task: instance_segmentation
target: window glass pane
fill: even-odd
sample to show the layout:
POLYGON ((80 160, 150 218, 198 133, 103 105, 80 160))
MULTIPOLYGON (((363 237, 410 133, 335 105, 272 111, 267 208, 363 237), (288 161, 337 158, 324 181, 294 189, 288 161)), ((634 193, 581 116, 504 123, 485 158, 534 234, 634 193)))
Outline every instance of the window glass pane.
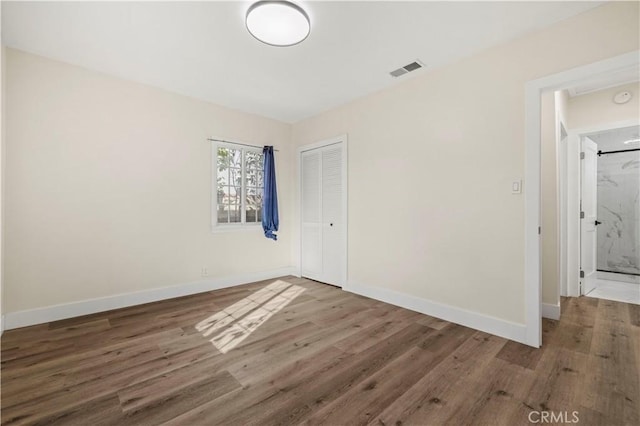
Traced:
POLYGON ((224 186, 222 187, 221 188, 222 193, 221 197, 219 194, 218 198, 218 202, 219 204, 228 205, 229 203, 230 191, 230 187, 228 186, 224 186))
POLYGON ((227 206, 223 205, 218 205, 217 216, 217 222, 220 223, 228 223, 229 221, 229 212, 227 206))
POLYGON ((240 187, 228 186, 222 186, 218 189, 217 200, 219 205, 238 204, 240 203, 240 187))
POLYGON ((229 167, 241 169, 242 165, 241 160, 242 162, 242 150, 240 149, 227 149, 230 151, 229 160, 229 167))
POLYGON ((218 148, 217 155, 217 163, 216 170, 217 182, 218 186, 228 185, 228 174, 229 154, 228 149, 224 148, 218 148))
POLYGON ((228 203, 228 187, 224 186, 219 183, 217 187, 215 196, 217 200, 217 210, 216 214, 218 223, 228 223, 228 208, 226 207, 228 203))
POLYGON ((263 154, 260 152, 248 150, 247 149, 245 157, 246 163, 246 168, 256 170, 262 170, 263 166, 263 154))
POLYGON ((228 169, 223 170, 225 171, 220 171, 220 169, 217 173, 217 182, 218 186, 222 186, 229 185, 229 176, 228 169))
MULTIPOLYGON (((234 194, 229 191, 229 185, 241 186, 241 159, 242 151, 239 149, 234 149, 222 147, 219 147, 217 151, 217 167, 216 171, 217 193, 218 204, 227 204, 229 201, 228 197, 234 194)), ((224 221, 228 223, 228 219, 224 221)))
POLYGON ((236 204, 232 204, 234 205, 229 205, 230 212, 229 221, 231 223, 238 223, 242 220, 241 219, 240 205, 236 204))
POLYGON ((230 185, 238 186, 238 187, 242 185, 242 170, 237 168, 229 168, 229 175, 228 179, 230 185))
POLYGON ((248 169, 247 172, 246 183, 247 187, 256 187, 260 185, 259 174, 257 170, 248 169))
POLYGON ((229 174, 228 172, 230 168, 240 169, 241 167, 240 159, 241 155, 241 150, 219 147, 217 153, 217 172, 218 182, 224 185, 231 183, 227 180, 229 179, 229 174))
POLYGON ((262 208, 262 190, 259 190, 259 191, 255 198, 255 209, 258 210, 262 208))
POLYGON ((218 147, 217 166, 219 171, 224 171, 230 168, 241 168, 241 150, 221 147, 219 149, 218 147))
POLYGON ((229 167, 229 163, 231 155, 230 150, 231 152, 231 150, 227 148, 219 147, 217 151, 217 168, 220 169, 224 168, 225 169, 229 167))
POLYGON ((248 187, 246 191, 246 205, 245 203, 246 211, 246 222, 255 222, 256 220, 257 198, 257 189, 248 187))

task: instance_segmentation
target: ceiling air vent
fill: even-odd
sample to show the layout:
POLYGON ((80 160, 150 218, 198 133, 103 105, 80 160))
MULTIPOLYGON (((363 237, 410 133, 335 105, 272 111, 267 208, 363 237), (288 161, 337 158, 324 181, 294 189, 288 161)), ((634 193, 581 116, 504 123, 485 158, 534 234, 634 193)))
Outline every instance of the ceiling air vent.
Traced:
POLYGON ((422 63, 418 61, 415 61, 411 63, 393 71, 389 73, 393 77, 398 77, 421 68, 424 67, 422 63))

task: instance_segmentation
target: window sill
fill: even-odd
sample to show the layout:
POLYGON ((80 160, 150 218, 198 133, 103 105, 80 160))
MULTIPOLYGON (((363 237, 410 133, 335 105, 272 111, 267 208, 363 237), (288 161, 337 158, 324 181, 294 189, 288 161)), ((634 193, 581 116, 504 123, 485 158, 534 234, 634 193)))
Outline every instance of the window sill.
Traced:
POLYGON ((211 233, 218 233, 239 232, 256 231, 263 231, 262 224, 254 224, 248 225, 216 225, 212 226, 211 233))

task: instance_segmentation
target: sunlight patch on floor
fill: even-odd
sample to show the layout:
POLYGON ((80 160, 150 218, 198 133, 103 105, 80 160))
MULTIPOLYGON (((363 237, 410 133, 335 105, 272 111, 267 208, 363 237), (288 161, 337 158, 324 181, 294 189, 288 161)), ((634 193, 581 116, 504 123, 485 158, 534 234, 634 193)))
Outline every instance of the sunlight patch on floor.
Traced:
POLYGON ((306 289, 302 287, 278 280, 257 291, 219 312, 198 323, 195 328, 207 338, 219 330, 220 332, 209 341, 221 352, 225 353, 237 346, 253 332, 302 293, 306 289))

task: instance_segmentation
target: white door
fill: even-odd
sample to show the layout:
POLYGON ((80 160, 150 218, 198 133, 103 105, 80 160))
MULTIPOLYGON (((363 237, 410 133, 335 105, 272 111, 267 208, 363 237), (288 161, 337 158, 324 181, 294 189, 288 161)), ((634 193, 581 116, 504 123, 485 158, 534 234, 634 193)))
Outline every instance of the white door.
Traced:
POLYGON ((302 276, 330 284, 344 286, 346 259, 346 215, 344 203, 346 199, 345 147, 343 142, 340 142, 301 152, 301 272, 302 276))
POLYGON ((301 272, 303 276, 314 279, 319 280, 322 274, 322 213, 321 208, 322 182, 321 167, 322 153, 319 149, 301 153, 301 252, 301 272))
POLYGON ((584 154, 581 163, 581 254, 581 294, 587 294, 595 288, 596 276, 596 252, 597 242, 596 238, 597 234, 596 230, 597 210, 597 144, 585 136, 582 141, 582 151, 584 154))

